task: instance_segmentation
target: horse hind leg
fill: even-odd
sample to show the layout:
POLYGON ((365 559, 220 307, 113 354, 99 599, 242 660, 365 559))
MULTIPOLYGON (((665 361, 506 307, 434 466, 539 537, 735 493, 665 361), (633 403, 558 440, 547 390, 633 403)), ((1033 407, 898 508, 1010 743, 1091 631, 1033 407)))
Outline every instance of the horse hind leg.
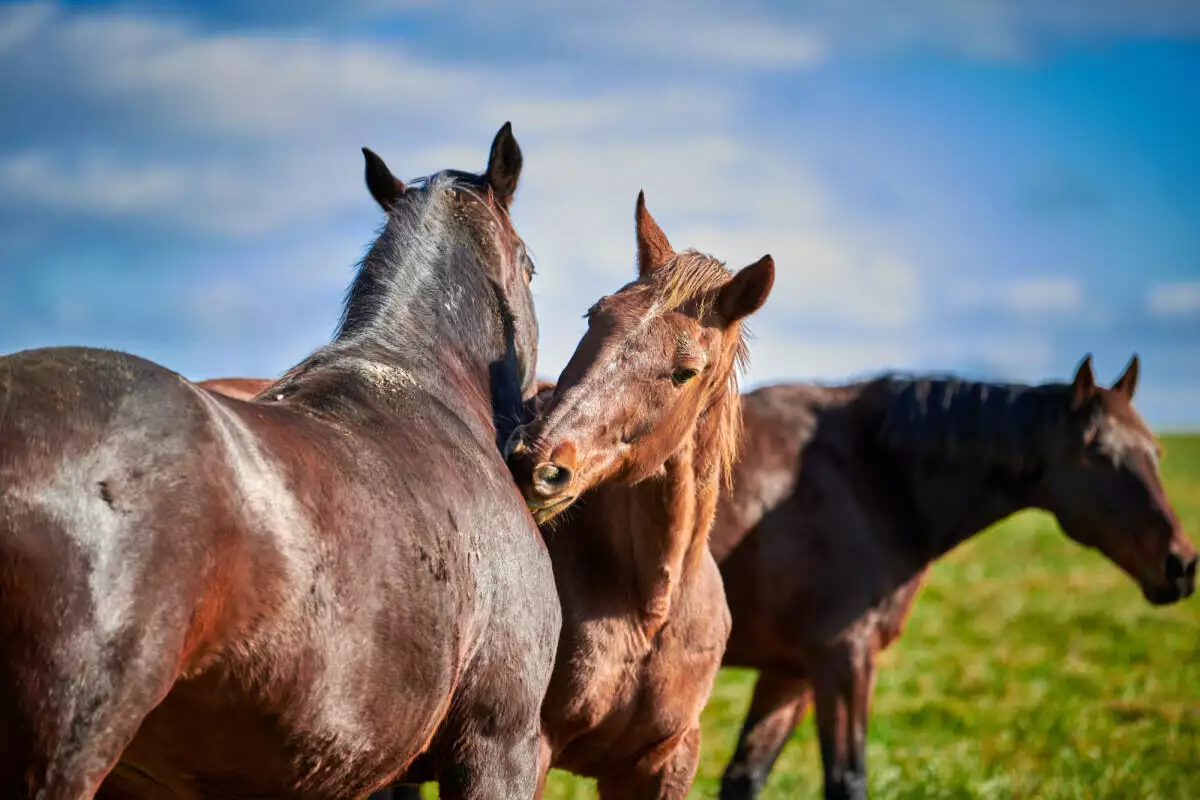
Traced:
POLYGON ((510 798, 534 798, 539 785, 538 754, 539 746, 536 733, 532 737, 526 736, 511 739, 475 735, 453 759, 438 768, 439 797, 445 800, 506 800, 510 798))
POLYGON ((793 732, 804 716, 813 695, 807 678, 785 673, 761 672, 756 683, 752 700, 739 739, 735 753, 723 776, 720 795, 721 800, 752 800, 763 790, 774 765, 793 732))
POLYGON ((866 741, 870 702, 875 680, 874 646, 863 637, 830 649, 818 659, 813 674, 818 731, 825 778, 825 796, 830 800, 866 800, 868 793, 866 765, 866 741))
MULTIPOLYGON (((181 642, 128 618, 109 617, 109 633, 102 629, 85 581, 81 587, 63 589, 63 580, 43 580, 49 576, 45 566, 12 551, 0 553, 0 797, 46 800, 75 800, 92 797, 144 719, 173 683, 181 642)), ((169 616, 161 605, 153 608, 159 619, 169 616)))
MULTIPOLYGON (((547 750, 540 733, 540 698, 523 681, 506 681, 511 693, 498 697, 491 688, 480 696, 471 697, 474 686, 463 687, 465 696, 459 698, 458 711, 451 714, 453 720, 430 751, 440 797, 444 800, 502 800, 540 797, 541 783, 548 768, 547 750)), ((481 669, 472 676, 473 682, 493 676, 481 669)))
POLYGON ((8 682, 2 707, 4 735, 0 737, 0 796, 7 798, 36 798, 40 800, 69 800, 92 797, 135 734, 145 716, 153 709, 171 682, 164 664, 153 665, 135 657, 127 663, 116 647, 93 660, 77 662, 62 669, 45 668, 51 665, 23 663, 18 670, 3 670, 18 673, 17 682, 8 682))

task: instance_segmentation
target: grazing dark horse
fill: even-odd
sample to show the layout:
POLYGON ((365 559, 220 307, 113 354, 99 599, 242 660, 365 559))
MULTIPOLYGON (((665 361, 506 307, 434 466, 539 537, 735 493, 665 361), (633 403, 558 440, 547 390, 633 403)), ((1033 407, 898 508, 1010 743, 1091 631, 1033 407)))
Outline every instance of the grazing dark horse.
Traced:
POLYGON ((699 759, 700 715, 719 667, 730 625, 719 573, 706 544, 721 483, 727 476, 739 441, 740 413, 737 372, 746 355, 740 321, 760 307, 772 287, 774 266, 769 256, 733 275, 717 260, 693 251, 676 253, 639 198, 636 211, 639 279, 597 302, 588 313, 589 328, 554 388, 543 390, 538 417, 514 435, 507 448, 511 468, 546 536, 563 610, 563 625, 554 672, 542 713, 547 760, 557 767, 596 778, 604 798, 684 798, 693 780, 699 759), (577 500, 560 525, 549 521, 577 500))
POLYGON ((865 797, 867 724, 877 653, 897 638, 929 565, 958 544, 1018 510, 1038 507, 1054 514, 1068 537, 1101 551, 1139 583, 1146 598, 1155 605, 1176 602, 1194 591, 1197 559, 1157 476, 1157 442, 1131 405, 1138 374, 1137 356, 1111 390, 1096 386, 1089 356, 1080 366, 1072 384, 1028 386, 968 382, 952 379, 888 377, 847 386, 784 385, 763 388, 744 397, 744 437, 732 495, 723 499, 712 536, 734 622, 724 664, 757 668, 760 674, 735 755, 724 776, 721 798, 751 798, 761 790, 779 753, 811 702, 815 705, 827 798, 865 797))
POLYGON ((30 350, 0 360, 0 797, 31 798, 266 796, 350 799, 408 776, 439 779, 443 798, 531 798, 538 785, 540 712, 557 642, 560 614, 548 553, 499 453, 497 420, 515 420, 534 385, 537 330, 529 287, 532 266, 507 214, 521 168, 520 150, 505 124, 482 176, 450 171, 407 187, 367 150, 367 183, 388 217, 351 287, 336 339, 287 373, 262 400, 246 403, 210 392, 157 365, 117 352, 81 349, 30 350))

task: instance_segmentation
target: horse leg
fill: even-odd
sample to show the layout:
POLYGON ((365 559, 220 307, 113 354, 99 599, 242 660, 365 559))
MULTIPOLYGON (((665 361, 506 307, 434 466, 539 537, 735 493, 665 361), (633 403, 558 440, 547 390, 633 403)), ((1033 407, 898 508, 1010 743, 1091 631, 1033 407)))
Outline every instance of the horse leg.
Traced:
POLYGON ((597 782, 598 793, 602 800, 613 800, 617 798, 628 798, 632 800, 683 800, 688 793, 694 780, 700 756, 700 729, 694 726, 679 735, 669 738, 640 759, 631 771, 617 776, 602 777, 597 782))
POLYGON ((757 680, 749 710, 740 735, 736 751, 723 776, 720 796, 722 800, 751 800, 761 792, 777 759, 792 733, 803 717, 811 700, 811 689, 807 678, 776 672, 762 672, 757 680))
POLYGON ((813 671, 813 679, 819 739, 825 778, 825 797, 831 800, 864 800, 868 796, 865 751, 870 701, 875 679, 873 646, 865 636, 857 636, 853 640, 827 650, 819 657, 813 671))
POLYGON ((182 642, 168 628, 142 624, 145 620, 126 620, 109 633, 98 628, 89 609, 82 614, 78 596, 14 622, 15 615, 6 615, 0 626, 0 641, 6 642, 0 665, 0 797, 48 800, 76 800, 93 797, 146 716, 168 691, 175 677, 182 642))
POLYGON ((535 797, 538 785, 538 744, 536 738, 523 737, 519 742, 476 735, 455 759, 441 767, 438 772, 439 797, 449 800, 522 800, 535 797))
POLYGON ((534 796, 534 800, 542 800, 548 775, 552 765, 553 755, 552 749, 548 738, 544 732, 539 740, 539 748, 538 779, 534 796))

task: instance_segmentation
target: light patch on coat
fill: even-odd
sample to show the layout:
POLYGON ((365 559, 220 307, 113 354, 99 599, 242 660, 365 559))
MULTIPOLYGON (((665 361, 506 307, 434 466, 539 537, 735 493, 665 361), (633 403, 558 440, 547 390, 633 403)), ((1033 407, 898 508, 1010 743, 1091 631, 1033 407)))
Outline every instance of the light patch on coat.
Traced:
POLYGON ((369 385, 381 393, 390 394, 418 387, 418 382, 411 372, 398 366, 370 360, 362 359, 357 362, 357 371, 369 385))
POLYGON ((250 659, 265 664, 272 680, 285 684, 295 682, 294 658, 312 658, 317 666, 311 685, 294 687, 315 701, 317 711, 313 718, 288 720, 310 736, 329 742, 331 758, 342 758, 371 751, 371 737, 363 725, 354 681, 356 663, 371 657, 371 643, 355 636, 356 626, 346 625, 349 610, 340 607, 336 587, 327 566, 333 557, 321 547, 308 518, 296 500, 278 464, 265 453, 256 435, 237 414, 209 395, 198 391, 209 411, 227 465, 234 479, 247 529, 269 538, 289 572, 283 585, 291 590, 280 600, 279 615, 266 632, 257 633, 245 648, 250 659))
POLYGON ((1112 415, 1104 415, 1097 423, 1091 435, 1101 452, 1110 459, 1114 467, 1122 465, 1135 453, 1143 453, 1148 457, 1151 464, 1157 468, 1159 448, 1157 443, 1149 432, 1140 430, 1135 426, 1123 423, 1112 415))

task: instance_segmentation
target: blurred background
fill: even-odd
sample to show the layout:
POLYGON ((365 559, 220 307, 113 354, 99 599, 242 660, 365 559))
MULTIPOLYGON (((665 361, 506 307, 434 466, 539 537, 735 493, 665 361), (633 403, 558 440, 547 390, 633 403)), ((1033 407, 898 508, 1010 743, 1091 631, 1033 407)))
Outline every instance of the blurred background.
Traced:
POLYGON ((276 376, 330 337, 351 272, 382 219, 363 186, 360 145, 371 146, 403 177, 447 167, 482 170, 492 134, 510 119, 527 158, 514 216, 539 265, 534 287, 543 331, 541 374, 554 378, 582 332, 584 309, 633 275, 632 205, 640 188, 674 244, 710 251, 736 268, 770 251, 780 267, 776 293, 756 320, 751 383, 787 377, 834 380, 883 369, 948 370, 998 379, 1066 379, 1085 352, 1094 352, 1101 379, 1114 380, 1134 350, 1144 357, 1139 409, 1160 429, 1200 427, 1200 6, 1183 2, 966 2, 754 4, 531 3, 269 2, 15 4, 0 10, 0 350, 83 343, 131 350, 196 378, 235 374, 276 376))

